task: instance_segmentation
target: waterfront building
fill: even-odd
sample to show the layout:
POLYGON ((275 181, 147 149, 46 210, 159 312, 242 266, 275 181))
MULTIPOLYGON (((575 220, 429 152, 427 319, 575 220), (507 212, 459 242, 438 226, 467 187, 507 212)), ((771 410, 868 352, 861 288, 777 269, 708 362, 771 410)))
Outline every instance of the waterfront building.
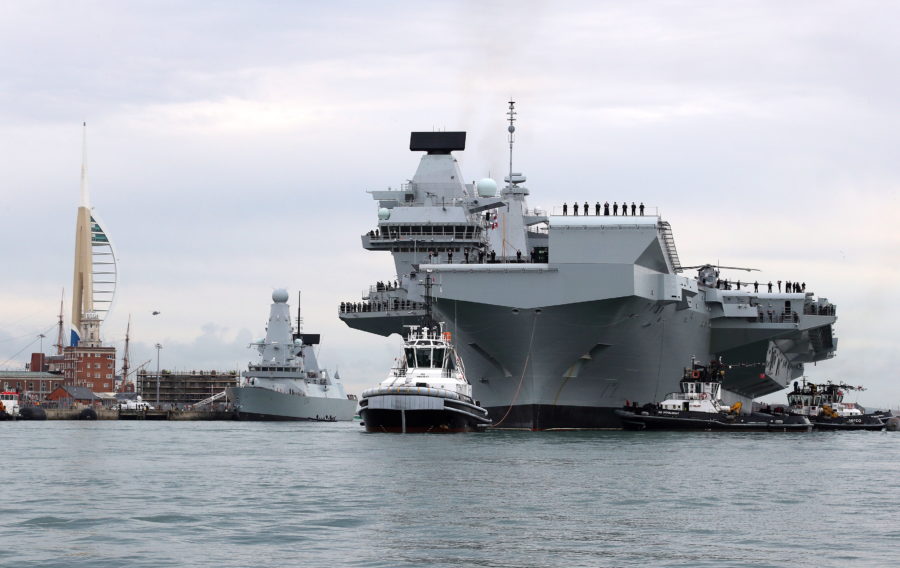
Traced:
POLYGON ((0 390, 7 391, 15 391, 21 393, 30 394, 35 400, 42 400, 51 392, 56 388, 64 384, 64 377, 60 374, 43 371, 5 371, 0 371, 0 390))
POLYGON ((87 406, 99 404, 100 398, 88 388, 79 386, 67 385, 62 385, 53 390, 46 398, 50 401, 56 403, 57 407, 67 408, 77 404, 87 406))
MULTIPOLYGON (((158 401, 160 405, 182 406, 195 404, 214 395, 221 393, 230 387, 237 387, 239 382, 239 375, 236 371, 196 370, 180 372, 174 372, 167 370, 162 370, 159 375, 158 401)), ((137 373, 137 393, 146 401, 156 405, 157 399, 157 373, 142 370, 137 373)))

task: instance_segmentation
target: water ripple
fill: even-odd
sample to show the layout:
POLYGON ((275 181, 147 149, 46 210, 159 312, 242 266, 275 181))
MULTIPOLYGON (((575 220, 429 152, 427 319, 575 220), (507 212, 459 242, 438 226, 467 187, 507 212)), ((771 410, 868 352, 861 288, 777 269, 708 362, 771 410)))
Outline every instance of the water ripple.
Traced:
POLYGON ((900 504, 894 481, 900 470, 900 436, 882 433, 818 433, 790 436, 743 433, 491 432, 482 435, 422 436, 364 435, 356 423, 325 424, 62 422, 0 424, 9 432, 7 453, 29 459, 8 461, 0 472, 0 483, 6 489, 0 514, 0 540, 16 545, 0 550, 0 565, 44 566, 237 566, 260 565, 553 567, 558 566, 782 566, 786 564, 828 566, 890 564, 900 546, 900 531, 893 517, 900 504), (107 452, 96 452, 100 438, 107 452))

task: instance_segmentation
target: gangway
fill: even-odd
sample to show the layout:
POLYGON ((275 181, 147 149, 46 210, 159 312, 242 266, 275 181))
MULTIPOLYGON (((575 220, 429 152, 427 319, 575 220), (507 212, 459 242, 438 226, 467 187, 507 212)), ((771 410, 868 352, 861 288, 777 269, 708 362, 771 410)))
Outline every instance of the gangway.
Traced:
POLYGON ((193 405, 195 409, 200 407, 209 405, 227 396, 227 391, 222 391, 198 402, 193 405))

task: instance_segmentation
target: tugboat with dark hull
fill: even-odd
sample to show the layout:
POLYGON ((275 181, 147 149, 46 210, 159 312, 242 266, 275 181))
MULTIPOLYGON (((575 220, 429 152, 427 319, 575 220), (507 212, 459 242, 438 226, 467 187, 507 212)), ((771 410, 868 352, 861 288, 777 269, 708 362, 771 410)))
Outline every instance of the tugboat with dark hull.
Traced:
POLYGON ((451 342, 451 334, 442 330, 441 326, 408 326, 409 332, 404 344, 404 356, 398 358, 389 375, 379 386, 362 392, 358 411, 367 432, 424 433, 446 433, 476 431, 491 424, 487 411, 472 399, 472 388, 465 375, 463 366, 451 342))
POLYGON ((829 381, 823 384, 810 383, 803 380, 801 385, 800 381, 794 382, 794 390, 787 395, 790 414, 808 417, 816 430, 858 430, 879 431, 885 428, 884 413, 866 414, 854 405, 844 403, 844 393, 853 390, 861 391, 866 389, 861 386, 854 386, 843 383, 833 383, 829 381))
POLYGON ((796 415, 777 416, 761 412, 741 413, 742 404, 738 402, 730 406, 721 403, 722 383, 727 366, 715 359, 708 365, 692 364, 691 369, 684 369, 683 377, 679 384, 681 391, 670 393, 664 401, 639 407, 630 405, 615 411, 625 429, 640 430, 719 430, 742 431, 795 431, 806 432, 812 428, 808 417, 796 415))

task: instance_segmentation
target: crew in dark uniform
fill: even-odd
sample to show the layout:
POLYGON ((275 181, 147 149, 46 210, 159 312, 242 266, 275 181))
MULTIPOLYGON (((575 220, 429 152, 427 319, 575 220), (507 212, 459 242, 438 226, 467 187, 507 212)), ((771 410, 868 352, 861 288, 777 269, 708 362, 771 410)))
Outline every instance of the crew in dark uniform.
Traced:
POLYGON ((567 215, 567 205, 565 202, 562 207, 563 214, 564 216, 567 215))
POLYGON ((644 216, 644 210, 645 208, 643 203, 642 202, 639 206, 640 215, 643 216, 644 216))
POLYGON ((616 216, 618 215, 618 206, 617 202, 614 202, 613 207, 613 215, 616 216))
POLYGON ((758 281, 755 281, 754 284, 754 291, 755 293, 758 292, 758 288, 759 284, 758 281))
POLYGON ((597 201, 595 207, 595 214, 596 216, 600 216, 601 214, 601 206, 599 202, 600 201, 597 201))
POLYGON ((610 214, 609 202, 605 202, 604 205, 604 214, 605 216, 609 216, 610 214))
POLYGON ((579 207, 578 203, 576 201, 573 205, 573 215, 576 216, 578 215, 579 207))
POLYGON ((771 293, 772 293, 773 285, 774 284, 770 281, 769 280, 767 287, 768 285, 768 292, 771 293))
POLYGON ((636 214, 636 210, 637 208, 635 202, 632 202, 631 207, 631 212, 632 216, 635 216, 636 214))
POLYGON ((584 204, 583 212, 585 216, 588 216, 589 214, 589 206, 587 200, 584 204))

